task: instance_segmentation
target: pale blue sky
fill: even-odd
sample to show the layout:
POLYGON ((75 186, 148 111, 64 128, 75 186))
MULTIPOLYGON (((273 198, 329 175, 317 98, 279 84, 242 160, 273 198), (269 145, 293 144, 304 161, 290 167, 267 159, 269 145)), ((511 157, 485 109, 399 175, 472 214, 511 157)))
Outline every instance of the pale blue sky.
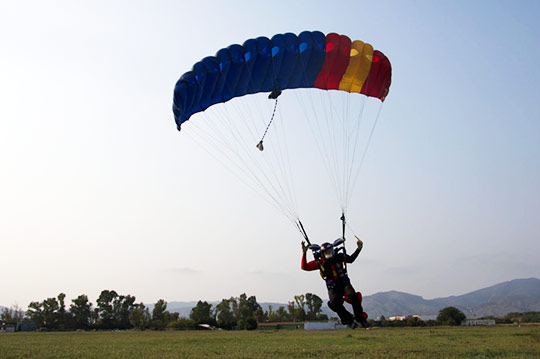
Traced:
MULTIPOLYGON (((317 274, 299 270, 301 237, 285 218, 248 189, 175 126, 171 109, 174 83, 195 62, 221 48, 257 36, 308 30, 339 33, 371 43, 389 57, 393 67, 392 83, 349 212, 349 221, 365 243, 363 252, 349 270, 355 288, 367 295, 386 290, 400 290, 429 298, 460 294, 514 278, 540 277, 540 112, 538 108, 540 47, 538 40, 540 5, 537 1, 348 1, 332 5, 326 1, 230 1, 225 7, 208 1, 0 1, 1 54, 0 61, 0 239, 3 273, 0 280, 0 305, 26 304, 65 292, 70 299, 86 293, 94 303, 101 289, 113 289, 148 303, 159 300, 218 300, 245 292, 261 301, 290 301, 296 294, 312 292, 326 298, 324 285, 317 274)), ((330 189, 301 203, 310 232, 319 243, 341 235, 330 189)))

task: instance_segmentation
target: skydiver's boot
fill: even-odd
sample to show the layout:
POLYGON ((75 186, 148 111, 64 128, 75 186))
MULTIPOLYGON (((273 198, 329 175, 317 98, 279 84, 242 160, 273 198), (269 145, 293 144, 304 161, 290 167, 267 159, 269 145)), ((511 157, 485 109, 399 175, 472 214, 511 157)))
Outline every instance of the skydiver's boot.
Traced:
POLYGON ((361 321, 360 324, 364 328, 368 330, 369 330, 373 327, 372 326, 368 321, 364 319, 364 320, 361 321))

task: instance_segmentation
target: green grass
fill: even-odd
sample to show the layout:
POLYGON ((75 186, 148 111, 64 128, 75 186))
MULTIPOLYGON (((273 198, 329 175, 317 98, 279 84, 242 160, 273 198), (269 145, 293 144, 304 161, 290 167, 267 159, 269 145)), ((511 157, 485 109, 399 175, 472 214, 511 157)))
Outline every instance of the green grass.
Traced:
POLYGON ((0 334, 0 359, 13 358, 359 358, 540 358, 540 328, 533 326, 522 327, 506 326, 489 327, 438 327, 416 328, 376 328, 370 331, 362 330, 307 331, 303 330, 219 331, 169 331, 161 332, 149 331, 36 333, 10 333, 0 334))

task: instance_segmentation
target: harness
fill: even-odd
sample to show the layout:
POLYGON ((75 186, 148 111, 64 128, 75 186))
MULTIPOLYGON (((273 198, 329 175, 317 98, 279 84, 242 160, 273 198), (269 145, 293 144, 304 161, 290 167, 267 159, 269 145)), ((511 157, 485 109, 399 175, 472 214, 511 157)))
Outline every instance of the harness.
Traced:
POLYGON ((347 271, 345 264, 345 258, 342 253, 338 253, 332 261, 327 261, 321 258, 318 262, 321 277, 325 280, 327 287, 333 287, 339 282, 344 280, 348 280, 347 271))

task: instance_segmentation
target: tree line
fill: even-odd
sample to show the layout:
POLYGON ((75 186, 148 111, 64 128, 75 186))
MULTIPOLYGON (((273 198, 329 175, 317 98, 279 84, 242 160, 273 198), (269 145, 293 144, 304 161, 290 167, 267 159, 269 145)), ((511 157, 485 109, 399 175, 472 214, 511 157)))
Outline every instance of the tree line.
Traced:
POLYGON ((467 318, 462 311, 455 307, 450 306, 442 309, 435 320, 429 320, 425 321, 416 316, 409 316, 402 320, 388 320, 382 315, 378 321, 371 321, 372 325, 383 327, 418 327, 429 326, 448 325, 452 326, 459 325, 467 318))
MULTIPOLYGON (((37 330, 100 330, 123 329, 153 330, 174 329, 181 330, 214 327, 225 329, 239 329, 252 330, 257 328, 259 323, 282 322, 325 321, 329 319, 327 315, 322 313, 323 300, 315 294, 309 293, 294 296, 294 300, 289 301, 287 305, 276 308, 269 306, 267 311, 263 310, 254 296, 248 296, 244 293, 237 297, 226 298, 215 306, 205 301, 199 300, 191 310, 189 317, 180 317, 179 313, 167 311, 167 301, 159 299, 151 311, 141 302, 137 304, 135 296, 121 295, 113 290, 103 290, 97 299, 95 306, 90 302, 87 295, 81 295, 71 301, 68 308, 66 304, 66 295, 62 292, 56 297, 48 298, 40 302, 31 302, 28 306, 28 310, 24 311, 17 306, 6 308, 0 313, 0 324, 31 322, 37 330)), ((411 316, 401 321, 397 320, 389 321, 383 316, 377 321, 370 319, 371 324, 377 326, 421 326, 446 325, 460 325, 466 317, 460 310, 454 307, 446 307, 440 311, 436 320, 423 322, 420 318, 411 316)), ((510 313, 502 317, 487 317, 478 319, 495 319, 496 323, 517 323, 540 322, 540 312, 529 312, 525 313, 510 313)))
POLYGON ((205 301, 199 301, 192 309, 188 318, 179 317, 179 313, 167 311, 167 301, 162 299, 158 300, 151 311, 141 302, 137 304, 135 296, 118 294, 115 290, 103 290, 97 299, 95 307, 90 301, 87 295, 80 295, 71 301, 68 308, 66 301, 66 295, 62 292, 56 297, 48 298, 40 302, 31 302, 28 306, 28 310, 24 311, 17 307, 3 310, 0 316, 0 322, 7 323, 34 322, 37 330, 86 330, 137 329, 141 330, 150 329, 156 330, 169 329, 198 329, 203 325, 225 329, 244 329, 248 330, 257 329, 258 323, 267 322, 299 321, 312 320, 328 320, 327 316, 322 313, 322 299, 316 295, 311 293, 294 296, 294 300, 289 302, 287 307, 281 306, 275 310, 271 305, 265 312, 257 301, 255 296, 248 296, 244 293, 239 296, 223 300, 215 306, 205 301))
POLYGON ((501 324, 524 323, 540 323, 540 312, 512 312, 502 317, 489 316, 482 319, 491 319, 495 320, 496 324, 501 324))

